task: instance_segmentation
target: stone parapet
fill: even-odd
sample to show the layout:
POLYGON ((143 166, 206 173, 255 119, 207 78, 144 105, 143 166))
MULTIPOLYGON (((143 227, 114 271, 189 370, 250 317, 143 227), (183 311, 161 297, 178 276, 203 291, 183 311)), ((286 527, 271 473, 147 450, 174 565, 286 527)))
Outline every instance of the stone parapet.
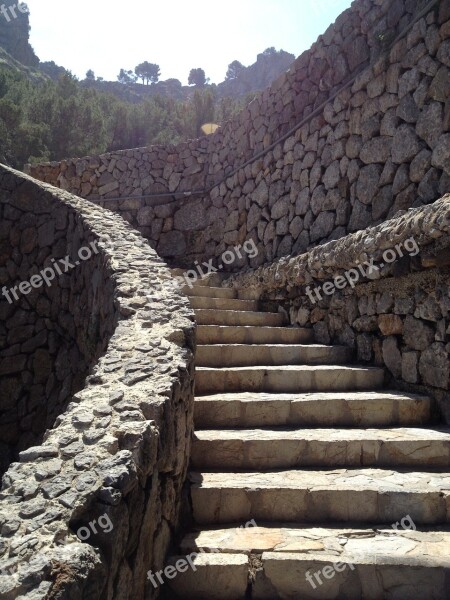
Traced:
POLYGON ((116 214, 2 166, 1 171, 0 279, 7 290, 30 280, 68 255, 74 268, 13 301, 1 300, 0 349, 1 387, 0 428, 12 461, 4 474, 0 502, 0 598, 7 600, 22 598, 129 598, 156 597, 152 586, 146 591, 146 571, 160 568, 178 521, 182 487, 185 479, 193 424, 193 357, 195 349, 195 323, 188 299, 173 287, 169 270, 146 241, 116 214), (82 260, 79 251, 94 242, 98 252, 82 260))

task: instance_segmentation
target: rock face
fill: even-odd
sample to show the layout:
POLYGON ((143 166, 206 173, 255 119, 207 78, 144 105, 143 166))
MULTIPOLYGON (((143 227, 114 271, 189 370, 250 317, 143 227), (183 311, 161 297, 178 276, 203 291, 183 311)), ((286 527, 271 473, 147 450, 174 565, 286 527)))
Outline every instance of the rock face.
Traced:
POLYGON ((287 70, 295 59, 294 55, 282 50, 277 52, 272 49, 268 49, 264 53, 258 54, 256 62, 248 67, 244 67, 237 75, 234 79, 224 81, 217 86, 217 92, 220 97, 237 97, 268 88, 275 79, 283 72, 287 70))
POLYGON ((146 590, 146 571, 160 568, 173 531, 177 527, 182 485, 185 479, 193 422, 193 353, 195 349, 193 313, 186 298, 173 287, 170 272, 148 243, 118 216, 66 192, 44 186, 22 174, 2 167, 0 171, 0 281, 6 290, 55 265, 52 260, 70 256, 73 268, 9 304, 4 296, 1 301, 0 348, 1 381, 0 432, 9 453, 3 483, 0 505, 1 545, 0 596, 4 599, 58 597, 128 599, 156 597, 153 588, 146 590), (85 251, 93 241, 99 251, 88 257, 85 251))
POLYGON ((24 3, 19 3, 7 2, 4 4, 5 10, 0 17, 0 47, 5 49, 11 56, 24 65, 32 67, 39 65, 39 60, 29 42, 29 10, 24 8, 24 3))
POLYGON ((420 5, 415 2, 356 0, 308 51, 302 54, 272 86, 251 102, 245 110, 210 137, 171 147, 150 147, 31 167, 32 175, 118 212, 144 235, 163 256, 180 266, 190 266, 197 260, 219 259, 223 252, 250 238, 257 244, 259 255, 226 269, 235 270, 245 264, 254 267, 284 255, 295 254, 392 217, 400 210, 426 205, 450 191, 449 144, 450 111, 448 102, 450 77, 448 55, 449 16, 444 3, 418 19, 420 5), (202 218, 174 219, 174 214, 183 209, 188 213, 192 202, 202 218), (230 216, 238 214, 234 230, 228 229, 230 216), (389 43, 409 25, 413 25, 398 41, 389 43), (187 199, 184 192, 196 193, 187 199), (379 33, 388 30, 388 37, 379 33))

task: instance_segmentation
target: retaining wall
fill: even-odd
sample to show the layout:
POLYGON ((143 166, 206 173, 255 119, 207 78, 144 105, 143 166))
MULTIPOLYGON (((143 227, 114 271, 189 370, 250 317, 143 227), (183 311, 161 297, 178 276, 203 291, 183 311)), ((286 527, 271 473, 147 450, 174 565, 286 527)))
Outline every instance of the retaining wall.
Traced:
POLYGON ((218 258, 224 251, 251 238, 258 244, 259 255, 251 260, 245 257, 228 268, 237 270, 249 264, 254 267, 281 256, 298 253, 316 245, 385 220, 401 210, 431 203, 450 190, 450 100, 450 0, 430 2, 404 0, 356 0, 309 50, 301 55, 271 87, 251 102, 243 112, 214 135, 176 147, 152 147, 31 167, 31 174, 117 211, 148 238, 160 254, 178 266, 191 266, 195 260, 218 258), (142 197, 142 195, 166 193, 169 197, 142 197), (187 191, 198 192, 186 199, 183 194, 187 191))

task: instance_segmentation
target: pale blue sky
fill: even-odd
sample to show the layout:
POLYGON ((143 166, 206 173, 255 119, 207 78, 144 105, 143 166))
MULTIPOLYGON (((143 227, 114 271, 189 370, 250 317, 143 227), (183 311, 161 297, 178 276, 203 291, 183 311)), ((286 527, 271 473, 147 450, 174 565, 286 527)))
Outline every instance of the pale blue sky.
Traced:
POLYGON ((41 60, 54 60, 82 79, 89 68, 104 79, 115 80, 120 68, 133 69, 139 63, 145 60, 159 64, 161 68, 161 79, 176 78, 186 83, 190 68, 202 67, 212 82, 218 83, 224 79, 228 64, 236 59, 247 65, 255 62, 257 54, 271 46, 291 52, 297 56, 311 45, 336 17, 351 4, 351 0, 227 0, 221 4, 207 0, 97 0, 27 0, 31 15, 31 43, 41 60))

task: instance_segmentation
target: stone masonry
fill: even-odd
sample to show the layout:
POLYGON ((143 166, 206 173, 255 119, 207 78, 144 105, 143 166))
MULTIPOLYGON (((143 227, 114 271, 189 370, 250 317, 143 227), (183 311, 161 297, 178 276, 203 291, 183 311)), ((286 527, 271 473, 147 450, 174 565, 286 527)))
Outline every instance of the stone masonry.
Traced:
POLYGON ((1 166, 0 283, 7 291, 52 265, 52 258, 72 257, 94 242, 100 250, 46 287, 24 294, 15 302, 0 301, 0 424, 3 482, 0 498, 0 600, 156 599, 160 593, 146 578, 181 556, 205 547, 195 569, 176 577, 170 586, 176 597, 269 600, 306 598, 449 597, 449 429, 433 427, 438 419, 450 423, 449 301, 450 151, 450 0, 357 0, 274 84, 213 135, 176 146, 142 148, 27 167, 33 178, 1 166), (174 285, 166 265, 191 268, 198 261, 220 262, 222 253, 252 239, 258 252, 223 266, 226 273, 189 288, 190 302, 174 285), (369 262, 377 264, 408 239, 418 248, 312 301, 309 294, 369 262), (306 575, 312 567, 322 567, 337 557, 352 566, 327 586, 312 590, 306 575), (390 531, 409 513, 419 531, 390 531), (180 540, 178 534, 182 498, 190 532, 180 540), (252 518, 259 525, 241 537, 233 532, 252 518), (91 529, 104 518, 112 525, 108 530, 91 529), (194 435, 194 354, 197 362, 194 435), (189 459, 193 468, 185 485, 189 459))
POLYGON ((377 224, 401 210, 426 205, 450 191, 449 151, 450 103, 450 8, 448 0, 429 2, 413 0, 356 0, 308 51, 302 54, 287 72, 234 119, 212 136, 173 147, 151 147, 30 167, 30 174, 118 212, 146 237, 159 254, 178 266, 189 266, 196 260, 219 258, 224 251, 251 238, 258 244, 259 256, 251 260, 245 257, 229 268, 237 270, 248 264, 253 267, 281 256, 302 252, 316 245, 377 224), (169 197, 144 197, 164 193, 169 197), (186 200, 185 192, 196 192, 186 200))
POLYGON ((160 567, 178 521, 182 486, 185 480, 193 423, 193 357, 195 349, 193 313, 186 298, 170 284, 170 272, 144 239, 116 214, 1 166, 1 283, 10 288, 51 264, 51 259, 70 255, 96 240, 100 252, 46 286, 21 297, 17 304, 0 303, 2 322, 0 327, 2 399, 0 421, 2 440, 6 438, 13 461, 4 475, 0 501, 0 596, 3 600, 74 598, 106 598, 119 600, 155 597, 152 589, 146 590, 146 570, 160 567), (98 521, 112 524, 106 530, 89 524, 98 521))
POLYGON ((392 379, 403 388, 430 393, 437 400, 446 420, 450 425, 450 344, 450 299, 449 268, 450 194, 434 203, 421 208, 412 209, 393 219, 315 248, 309 252, 295 257, 286 257, 252 271, 234 275, 224 284, 236 288, 242 298, 258 299, 266 307, 282 307, 292 324, 311 327, 318 342, 343 344, 353 349, 359 362, 385 366, 392 379), (358 275, 358 266, 373 258, 373 266, 380 265, 384 253, 404 244, 408 238, 417 244, 412 257, 407 253, 381 268, 365 269, 367 277, 360 275, 351 286, 343 275, 351 269, 358 275), (330 294, 322 292, 321 299, 310 293, 314 288, 341 279, 345 287, 330 289, 330 294))

